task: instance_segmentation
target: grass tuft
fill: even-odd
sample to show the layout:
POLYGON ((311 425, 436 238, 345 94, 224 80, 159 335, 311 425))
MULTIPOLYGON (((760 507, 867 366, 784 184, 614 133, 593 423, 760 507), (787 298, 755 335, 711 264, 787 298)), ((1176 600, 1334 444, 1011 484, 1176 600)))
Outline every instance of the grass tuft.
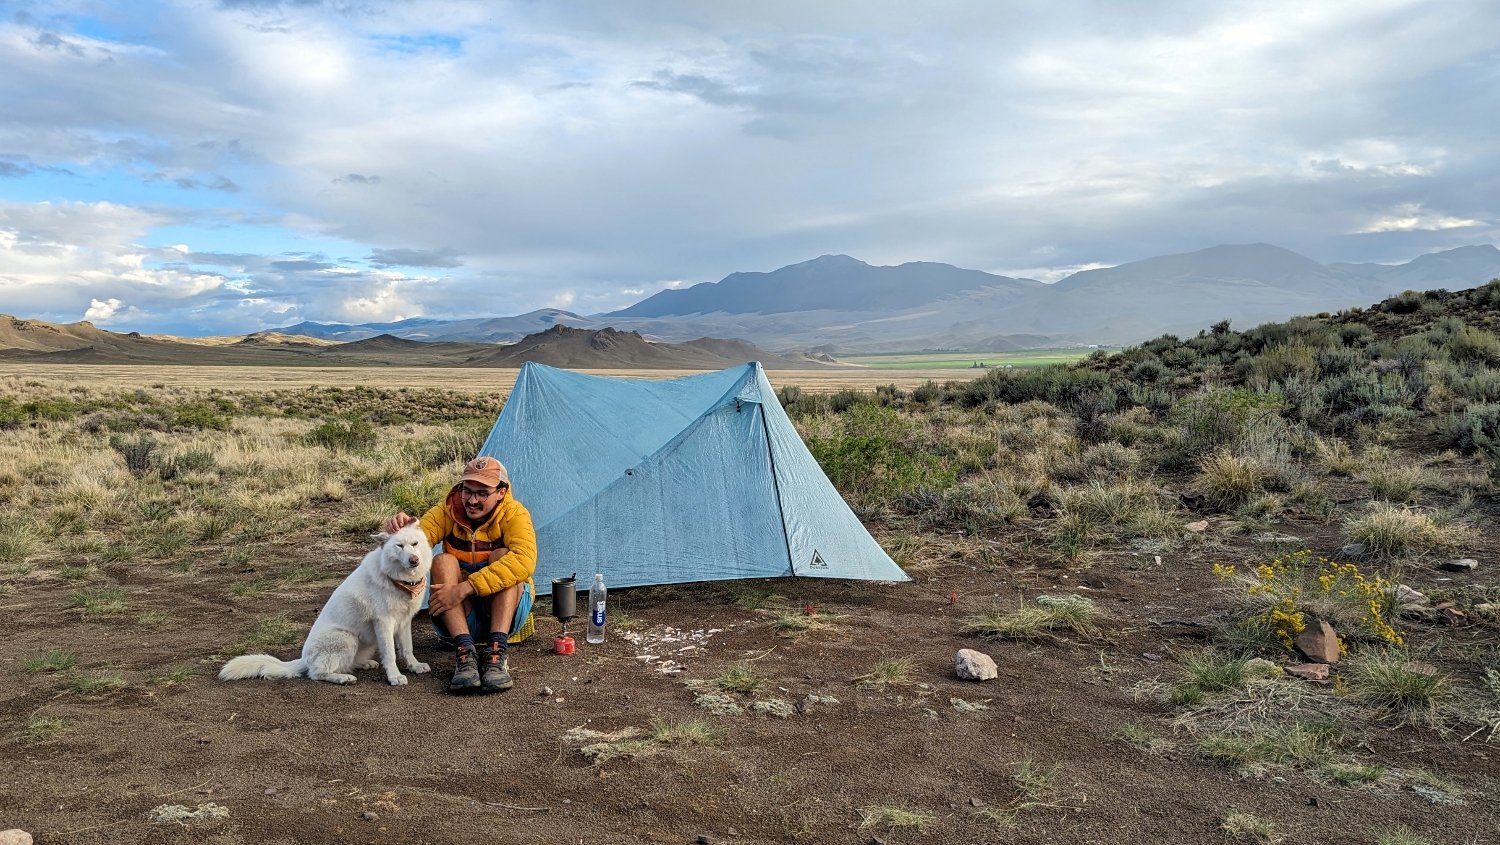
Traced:
POLYGON ((1352 696, 1357 700, 1373 705, 1398 719, 1401 723, 1435 726, 1441 724, 1446 706, 1455 698, 1455 689, 1451 679, 1431 668, 1412 663, 1404 652, 1392 650, 1367 653, 1349 661, 1344 672, 1352 696))
POLYGON ((123 589, 116 587, 99 587, 82 590, 70 596, 71 606, 78 608, 84 616, 108 616, 123 613, 127 606, 123 589))
POLYGON ((70 726, 63 718, 32 715, 27 721, 19 733, 20 739, 28 744, 45 742, 55 738, 65 732, 70 726))
POLYGON ((1024 604, 1017 610, 1008 612, 992 609, 973 614, 965 619, 963 632, 991 638, 1037 639, 1054 630, 1066 630, 1087 638, 1095 637, 1100 632, 1095 621, 1096 611, 1093 601, 1085 597, 1073 595, 1056 596, 1040 595, 1030 605, 1024 604))
POLYGON ((877 828, 891 831, 908 829, 923 833, 936 822, 936 818, 928 814, 893 806, 874 806, 860 810, 863 819, 860 828, 877 828))
POLYGON ((1233 837, 1263 843, 1275 843, 1283 841, 1284 836, 1272 821, 1260 818, 1252 814, 1239 811, 1231 811, 1226 816, 1220 828, 1233 837))
POLYGON ((915 665, 913 657, 883 659, 869 672, 854 679, 858 686, 865 689, 883 689, 910 683, 910 677, 915 665))
POLYGON ((713 745, 719 738, 718 731, 705 721, 694 719, 682 720, 653 720, 649 738, 654 742, 665 744, 713 745))
POLYGON ((112 673, 97 673, 74 678, 68 685, 68 691, 81 695, 103 695, 126 687, 126 681, 120 675, 112 673))
POLYGON ((748 694, 753 693, 764 685, 765 680, 756 674, 746 662, 738 662, 728 667, 712 681, 721 691, 748 694))
POLYGON ((26 672, 30 673, 47 672, 59 672, 71 669, 76 665, 76 653, 68 651, 55 650, 47 653, 29 658, 23 664, 26 672))

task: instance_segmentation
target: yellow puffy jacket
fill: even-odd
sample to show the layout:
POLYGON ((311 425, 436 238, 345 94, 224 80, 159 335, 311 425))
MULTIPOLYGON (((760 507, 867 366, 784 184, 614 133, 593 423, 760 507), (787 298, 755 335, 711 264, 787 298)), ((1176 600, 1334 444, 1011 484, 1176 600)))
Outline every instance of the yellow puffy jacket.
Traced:
POLYGON ((473 529, 464 517, 458 485, 454 485, 445 500, 427 511, 420 519, 420 524, 430 544, 443 543, 443 551, 454 555, 462 562, 471 564, 486 561, 491 550, 503 546, 509 550, 505 555, 472 574, 468 578, 478 596, 489 596, 521 582, 531 583, 537 560, 536 534, 529 512, 508 490, 485 522, 473 529))

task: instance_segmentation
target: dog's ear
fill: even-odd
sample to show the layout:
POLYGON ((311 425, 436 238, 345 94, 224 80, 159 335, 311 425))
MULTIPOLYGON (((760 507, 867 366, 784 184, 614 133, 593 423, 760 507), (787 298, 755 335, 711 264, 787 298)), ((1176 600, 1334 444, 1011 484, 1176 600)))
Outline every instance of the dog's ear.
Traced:
POLYGON ((383 531, 370 535, 371 539, 379 543, 383 543, 392 536, 390 533, 383 531))

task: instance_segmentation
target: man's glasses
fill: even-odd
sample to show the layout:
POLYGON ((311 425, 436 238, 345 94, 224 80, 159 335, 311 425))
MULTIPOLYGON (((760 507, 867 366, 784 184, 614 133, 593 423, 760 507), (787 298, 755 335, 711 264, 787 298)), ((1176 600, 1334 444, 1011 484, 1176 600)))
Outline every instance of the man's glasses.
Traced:
POLYGON ((496 493, 505 489, 503 486, 492 490, 487 489, 483 490, 478 490, 466 487, 460 487, 459 492, 462 498, 477 501, 485 499, 496 493))

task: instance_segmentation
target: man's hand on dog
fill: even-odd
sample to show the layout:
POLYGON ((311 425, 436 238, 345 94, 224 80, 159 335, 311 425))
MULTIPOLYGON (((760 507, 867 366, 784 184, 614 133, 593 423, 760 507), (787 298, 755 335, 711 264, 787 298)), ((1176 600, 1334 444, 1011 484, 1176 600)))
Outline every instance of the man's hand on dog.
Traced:
POLYGON ((419 522, 417 518, 402 512, 400 512, 388 519, 381 528, 385 533, 392 534, 407 526, 419 522))
POLYGON ((460 607, 464 599, 474 594, 475 590, 471 583, 466 579, 453 584, 433 584, 430 589, 428 610, 431 616, 439 616, 451 609, 460 607))

